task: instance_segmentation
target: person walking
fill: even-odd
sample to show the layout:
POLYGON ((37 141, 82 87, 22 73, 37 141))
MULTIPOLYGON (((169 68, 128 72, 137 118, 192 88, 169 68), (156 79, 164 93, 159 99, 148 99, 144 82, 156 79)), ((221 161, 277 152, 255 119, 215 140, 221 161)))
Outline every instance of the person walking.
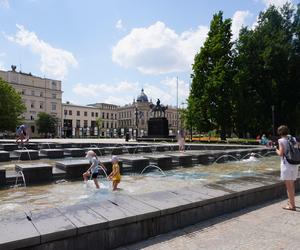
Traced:
POLYGON ((289 145, 289 139, 296 140, 293 138, 289 138, 289 130, 287 126, 283 125, 278 128, 277 132, 280 137, 281 137, 278 141, 278 149, 277 147, 276 152, 281 158, 280 168, 281 170, 281 177, 280 177, 285 183, 285 184, 287 191, 288 199, 288 203, 287 205, 282 208, 284 209, 294 211, 296 211, 295 198, 295 180, 297 179, 298 175, 298 166, 289 163, 286 158, 286 155, 288 151, 289 145))

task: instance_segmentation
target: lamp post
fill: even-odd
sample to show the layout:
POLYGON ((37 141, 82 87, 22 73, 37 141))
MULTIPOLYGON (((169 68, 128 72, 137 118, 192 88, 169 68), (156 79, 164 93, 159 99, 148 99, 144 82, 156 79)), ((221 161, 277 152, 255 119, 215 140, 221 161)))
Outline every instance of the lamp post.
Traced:
POLYGON ((275 135, 275 115, 274 110, 275 112, 275 106, 273 105, 271 106, 272 112, 272 131, 274 137, 275 135))
POLYGON ((136 104, 135 107, 135 111, 136 125, 135 123, 136 127, 136 140, 138 137, 138 109, 136 104))

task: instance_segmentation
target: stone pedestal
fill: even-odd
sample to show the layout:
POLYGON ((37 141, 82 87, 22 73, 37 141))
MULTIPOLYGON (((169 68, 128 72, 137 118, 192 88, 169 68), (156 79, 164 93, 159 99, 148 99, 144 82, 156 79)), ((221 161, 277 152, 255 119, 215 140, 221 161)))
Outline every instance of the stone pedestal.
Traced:
POLYGON ((5 186, 6 182, 6 170, 4 169, 0 169, 0 188, 5 186))
POLYGON ((120 158, 123 162, 123 163, 131 166, 133 171, 133 172, 137 172, 140 173, 145 167, 149 165, 149 159, 145 158, 146 157, 138 156, 134 157, 130 156, 126 157, 125 156, 120 158))
POLYGON ((157 166, 163 170, 170 169, 172 168, 172 160, 171 156, 159 155, 146 155, 145 157, 149 159, 151 164, 153 164, 157 166))
POLYGON ((11 160, 10 159, 10 157, 9 152, 5 151, 0 151, 0 162, 3 162, 11 160))
POLYGON ((169 136, 169 131, 168 122, 167 118, 163 117, 153 117, 155 118, 150 118, 148 121, 148 137, 153 138, 164 138, 169 136))
POLYGON ((84 157, 85 155, 85 150, 80 148, 65 148, 64 151, 72 157, 84 157))
POLYGON ((27 149, 29 150, 15 150, 13 151, 14 153, 18 158, 18 159, 23 160, 35 160, 39 159, 38 151, 37 150, 33 150, 27 149))
POLYGON ((51 182, 52 180, 52 166, 48 164, 44 163, 36 163, 34 164, 16 164, 15 166, 15 170, 18 171, 22 171, 24 175, 26 182, 27 186, 28 185, 36 183, 40 183, 51 182))
POLYGON ((47 155, 45 156, 48 158, 54 159, 59 158, 63 158, 64 156, 64 150, 62 149, 42 149, 40 150, 41 154, 47 155))
POLYGON ((16 150, 18 149, 18 145, 15 143, 3 143, 5 144, 0 144, 0 149, 4 150, 5 151, 11 151, 16 150))

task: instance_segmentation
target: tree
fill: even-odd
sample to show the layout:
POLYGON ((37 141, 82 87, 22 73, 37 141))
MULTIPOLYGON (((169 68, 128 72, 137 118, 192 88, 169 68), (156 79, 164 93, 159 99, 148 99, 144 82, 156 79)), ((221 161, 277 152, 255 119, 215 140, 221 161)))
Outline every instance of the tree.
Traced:
POLYGON ((97 118, 95 123, 98 130, 98 137, 100 137, 100 128, 102 125, 103 120, 101 118, 97 118))
POLYGON ((235 86, 235 96, 234 105, 235 111, 234 118, 238 135, 245 135, 246 131, 252 134, 272 131, 272 106, 275 107, 276 118, 275 122, 275 126, 289 123, 290 115, 295 113, 294 110, 299 98, 299 78, 295 79, 296 71, 299 71, 299 67, 292 73, 291 69, 293 56, 292 42, 293 40, 293 24, 292 19, 294 11, 290 4, 285 4, 281 9, 271 6, 265 11, 260 13, 257 27, 251 31, 246 28, 241 30, 236 46, 237 53, 236 64, 236 74, 234 78, 235 86))
POLYGON ((233 85, 232 81, 233 77, 233 65, 232 44, 231 39, 232 35, 231 30, 231 19, 227 19, 223 20, 223 13, 220 12, 214 15, 210 25, 210 30, 204 45, 196 55, 194 60, 191 91, 188 100, 188 108, 193 114, 195 127, 200 131, 207 131, 216 128, 221 130, 221 139, 226 139, 226 133, 230 133, 232 125, 232 93, 233 85))
POLYGON ((58 118, 54 116, 44 112, 40 112, 38 115, 38 119, 36 120, 36 124, 38 128, 38 132, 41 134, 44 134, 45 136, 46 137, 48 133, 55 134, 56 134, 58 122, 58 118))
POLYGON ((20 94, 10 85, 6 82, 0 78, 0 131, 8 130, 11 131, 15 131, 17 125, 21 123, 22 119, 21 114, 26 111, 26 107, 23 102, 20 94))

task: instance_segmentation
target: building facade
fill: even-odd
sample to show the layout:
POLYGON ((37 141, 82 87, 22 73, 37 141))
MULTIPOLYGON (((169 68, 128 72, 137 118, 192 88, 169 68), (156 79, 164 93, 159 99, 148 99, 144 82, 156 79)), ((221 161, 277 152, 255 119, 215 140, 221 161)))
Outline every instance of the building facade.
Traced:
MULTIPOLYGON (((136 135, 141 136, 148 136, 148 121, 153 115, 150 108, 150 104, 152 104, 152 100, 149 101, 148 98, 143 89, 142 89, 140 94, 135 101, 134 99, 133 103, 118 108, 118 127, 122 135, 128 131, 131 136, 136 137, 136 135)), ((168 120, 169 126, 169 135, 176 135, 177 131, 180 127, 180 117, 177 108, 169 105, 165 115, 168 120)))
POLYGON ((57 133, 60 137, 61 130, 62 106, 62 100, 61 81, 35 76, 30 73, 16 72, 16 66, 12 65, 10 71, 4 71, 0 70, 0 77, 7 82, 13 86, 21 95, 24 103, 26 107, 26 111, 23 115, 25 122, 31 130, 32 135, 38 135, 37 130, 35 123, 38 113, 45 112, 53 115, 59 119, 59 125, 57 133))
POLYGON ((63 115, 62 124, 63 131, 62 134, 65 137, 99 137, 97 136, 106 137, 117 137, 117 105, 103 103, 99 103, 91 104, 85 106, 72 104, 68 102, 62 104, 63 115))
MULTIPOLYGON (((23 115, 25 122, 31 130, 33 136, 38 136, 37 128, 35 123, 38 113, 43 112, 53 115, 59 119, 59 125, 57 131, 57 136, 68 137, 122 137, 128 132, 131 137, 142 136, 147 136, 148 132, 148 126, 147 122, 152 115, 150 108, 151 100, 149 100, 143 89, 136 99, 132 103, 122 106, 104 103, 97 103, 85 105, 77 105, 69 103, 62 103, 62 85, 61 81, 35 76, 30 73, 16 72, 16 66, 12 66, 10 71, 4 71, 0 70, 0 77, 14 87, 21 95, 27 110, 23 115)), ((165 113, 169 123, 169 135, 175 135, 180 125, 180 118, 176 107, 169 106, 165 113)))

